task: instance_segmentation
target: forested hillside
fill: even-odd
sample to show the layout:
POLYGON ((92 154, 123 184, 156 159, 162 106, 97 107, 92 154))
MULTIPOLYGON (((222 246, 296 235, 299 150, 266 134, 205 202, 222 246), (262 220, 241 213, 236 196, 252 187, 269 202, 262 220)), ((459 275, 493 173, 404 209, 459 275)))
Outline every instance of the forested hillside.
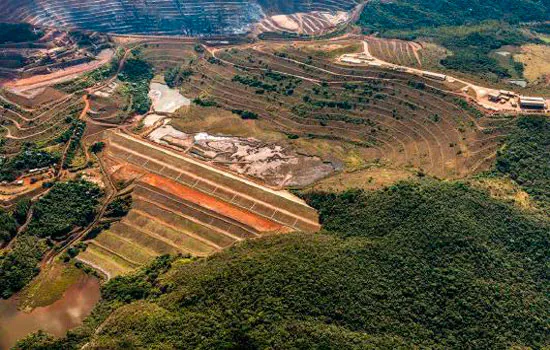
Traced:
POLYGON ((518 119, 518 126, 509 138, 504 148, 498 153, 497 162, 497 170, 500 172, 509 176, 521 186, 550 213, 550 121, 547 117, 539 116, 532 116, 518 119))
POLYGON ((368 3, 361 17, 360 22, 366 29, 380 31, 399 29, 404 30, 412 30, 424 27, 470 25, 479 23, 486 20, 497 20, 512 23, 548 20, 550 13, 550 1, 546 0, 443 0, 436 1, 430 0, 398 0, 389 2, 377 0, 368 3))
POLYGON ((377 192, 350 191, 342 194, 313 193, 305 198, 320 211, 325 230, 323 234, 293 234, 248 242, 209 259, 197 261, 161 259, 153 266, 135 275, 111 280, 103 289, 104 300, 84 327, 70 333, 68 339, 56 341, 42 335, 27 340, 26 348, 39 344, 49 347, 76 348, 85 341, 90 348, 117 348, 290 349, 352 349, 410 347, 433 348, 491 348, 526 347, 539 348, 550 345, 550 335, 547 322, 550 312, 548 253, 550 246, 550 223, 518 211, 462 184, 424 181, 399 184, 377 192), (100 328, 94 329, 108 317, 100 328))

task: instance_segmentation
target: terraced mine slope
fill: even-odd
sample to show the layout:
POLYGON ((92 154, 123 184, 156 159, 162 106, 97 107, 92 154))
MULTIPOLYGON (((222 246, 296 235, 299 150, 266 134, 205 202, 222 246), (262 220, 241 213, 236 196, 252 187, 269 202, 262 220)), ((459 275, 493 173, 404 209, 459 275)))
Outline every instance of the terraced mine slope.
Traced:
POLYGON ((33 38, 6 38, 0 44, 0 85, 9 80, 20 79, 19 85, 28 85, 32 78, 40 75, 45 76, 62 75, 74 75, 79 72, 96 68, 110 59, 112 52, 106 49, 111 47, 107 36, 95 34, 91 35, 54 29, 40 29, 23 24, 5 24, 5 28, 0 30, 10 30, 16 32, 27 31, 32 34, 33 38), (97 55, 101 56, 94 59, 97 55))
POLYGON ((353 67, 335 63, 331 55, 348 50, 355 50, 358 42, 351 40, 312 43, 292 44, 257 45, 212 51, 216 59, 204 59, 191 68, 196 72, 191 77, 191 83, 184 86, 184 94, 191 97, 200 96, 202 103, 214 104, 230 110, 257 116, 266 127, 319 146, 316 152, 337 157, 351 168, 358 162, 372 162, 396 168, 419 170, 438 177, 462 177, 487 168, 491 163, 509 125, 509 120, 500 116, 486 115, 458 96, 462 85, 438 81, 376 66, 353 67))
MULTIPOLYGON (((123 33, 154 33, 192 35, 244 33, 250 29, 251 25, 267 15, 290 14, 297 12, 338 13, 350 11, 358 4, 358 0, 342 0, 296 1, 292 2, 267 0, 237 0, 233 1, 217 0, 154 0, 143 2, 120 0, 69 1, 65 0, 7 0, 0 3, 0 21, 25 21, 36 25, 51 26, 58 26, 106 32, 123 33)), ((316 15, 303 21, 304 25, 309 28, 320 28, 330 23, 322 16, 316 15)))
POLYGON ((125 218, 91 240, 85 252, 79 255, 80 260, 99 269, 109 276, 114 276, 128 271, 147 262, 160 255, 180 253, 195 256, 206 256, 245 239, 252 239, 266 234, 281 233, 297 230, 304 231, 315 231, 319 229, 317 212, 299 199, 284 191, 276 191, 241 177, 236 176, 165 148, 119 131, 106 131, 104 137, 107 147, 104 155, 111 176, 119 182, 131 182, 133 203, 131 211, 125 218))

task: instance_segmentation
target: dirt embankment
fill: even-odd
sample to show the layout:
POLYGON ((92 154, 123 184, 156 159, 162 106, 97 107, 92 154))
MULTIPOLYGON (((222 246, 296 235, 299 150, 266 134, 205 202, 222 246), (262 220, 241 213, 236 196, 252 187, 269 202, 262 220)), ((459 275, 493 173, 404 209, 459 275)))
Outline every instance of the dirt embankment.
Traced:
POLYGON ((47 74, 30 77, 8 82, 3 85, 4 87, 18 91, 27 91, 57 84, 73 79, 80 75, 98 68, 110 62, 114 55, 114 51, 110 49, 106 49, 101 52, 94 61, 77 65, 47 74))

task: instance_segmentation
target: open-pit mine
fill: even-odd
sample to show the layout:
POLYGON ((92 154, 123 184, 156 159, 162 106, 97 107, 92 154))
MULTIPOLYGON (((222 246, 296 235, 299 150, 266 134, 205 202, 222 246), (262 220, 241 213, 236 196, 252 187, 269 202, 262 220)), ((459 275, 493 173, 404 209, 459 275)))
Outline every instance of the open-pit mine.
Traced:
POLYGON ((338 28, 343 24, 349 23, 360 11, 362 1, 356 0, 300 1, 248 0, 225 1, 217 0, 155 0, 144 2, 120 0, 70 1, 62 0, 43 0, 33 1, 7 0, 0 3, 0 19, 12 21, 22 21, 41 26, 54 26, 122 34, 165 34, 190 36, 240 34, 253 30, 257 33, 268 32, 286 32, 302 34, 322 34, 338 28))
MULTIPOLYGON (((62 248, 83 244, 87 247, 74 258, 110 278, 128 272, 164 254, 181 254, 196 257, 207 256, 242 241, 272 234, 319 230, 318 214, 288 189, 320 189, 341 190, 358 185, 369 189, 422 174, 442 178, 460 178, 488 170, 514 117, 489 108, 482 88, 458 79, 422 70, 424 51, 419 44, 351 35, 313 42, 276 40, 237 44, 174 38, 118 37, 44 29, 33 44, 0 46, 5 61, 21 54, 21 66, 3 69, 4 84, 0 94, 3 155, 41 159, 30 168, 6 162, 15 169, 1 184, 0 199, 5 208, 13 207, 22 197, 36 200, 47 193, 51 182, 67 179, 84 179, 100 185, 107 198, 93 225, 65 237, 62 248), (132 200, 127 214, 117 217, 110 215, 110 202, 132 200), (44 59, 53 63, 39 70, 44 59), (399 54, 391 61, 390 48, 399 54)), ((307 16, 265 17, 257 26, 265 28, 276 25, 310 33, 317 29, 307 16)), ((94 3, 76 10, 65 24, 90 25, 77 13, 91 9, 94 3)), ((3 6, 19 14, 14 2, 3 6)), ((505 112, 522 113, 521 105, 505 112)), ((57 254, 53 253, 45 258, 49 262, 57 254)), ((24 10, 31 20, 34 12, 24 10)))

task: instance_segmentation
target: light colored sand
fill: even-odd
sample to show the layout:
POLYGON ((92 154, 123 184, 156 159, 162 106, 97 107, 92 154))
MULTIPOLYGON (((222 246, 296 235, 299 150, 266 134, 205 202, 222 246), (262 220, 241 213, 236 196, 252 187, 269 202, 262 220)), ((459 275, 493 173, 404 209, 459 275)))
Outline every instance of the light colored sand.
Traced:
POLYGON ((143 121, 143 125, 146 127, 151 127, 155 125, 156 123, 166 117, 156 114, 150 114, 145 117, 143 121))
POLYGON ((154 131, 149 134, 149 139, 157 143, 162 144, 169 144, 162 138, 168 137, 172 137, 182 139, 188 138, 188 135, 182 132, 177 130, 170 125, 164 125, 154 130, 154 131))
POLYGON ((153 103, 153 107, 154 111, 164 113, 174 113, 179 109, 184 106, 190 106, 191 101, 180 94, 178 90, 174 89, 171 89, 166 85, 158 83, 152 82, 150 86, 150 90, 149 95, 153 103))
POLYGON ((276 23, 278 27, 286 29, 290 31, 298 31, 299 29, 299 24, 297 23, 287 15, 277 15, 271 17, 272 21, 276 23))

